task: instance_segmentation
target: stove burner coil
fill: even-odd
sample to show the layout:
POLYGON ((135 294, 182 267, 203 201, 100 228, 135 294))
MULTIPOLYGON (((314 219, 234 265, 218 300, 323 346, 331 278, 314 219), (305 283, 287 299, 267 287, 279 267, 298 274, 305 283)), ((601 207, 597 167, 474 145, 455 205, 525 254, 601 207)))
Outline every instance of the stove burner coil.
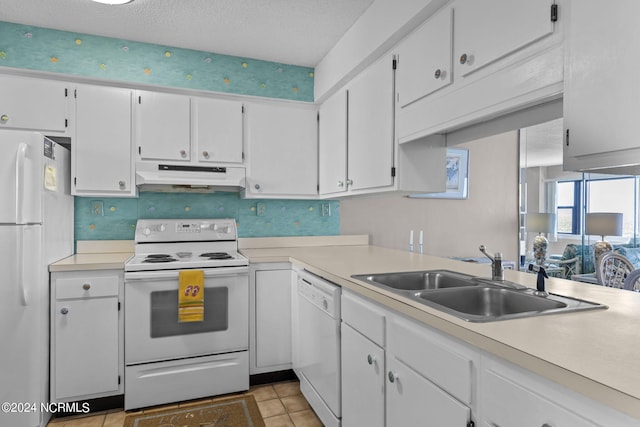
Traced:
POLYGON ((207 258, 210 260, 215 260, 232 259, 233 257, 227 253, 225 252, 211 252, 209 253, 204 253, 200 255, 200 257, 207 258))
POLYGON ((150 254, 146 256, 146 258, 141 262, 148 263, 161 263, 177 261, 177 260, 170 255, 166 254, 150 254))

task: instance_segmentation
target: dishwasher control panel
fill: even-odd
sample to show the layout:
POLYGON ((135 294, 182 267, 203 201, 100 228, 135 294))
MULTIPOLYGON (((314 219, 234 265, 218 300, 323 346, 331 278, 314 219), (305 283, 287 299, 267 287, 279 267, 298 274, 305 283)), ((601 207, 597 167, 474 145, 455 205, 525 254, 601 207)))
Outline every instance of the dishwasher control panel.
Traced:
POLYGON ((301 272, 298 279, 297 290, 298 296, 305 299, 335 319, 340 317, 340 293, 342 288, 317 276, 301 272))

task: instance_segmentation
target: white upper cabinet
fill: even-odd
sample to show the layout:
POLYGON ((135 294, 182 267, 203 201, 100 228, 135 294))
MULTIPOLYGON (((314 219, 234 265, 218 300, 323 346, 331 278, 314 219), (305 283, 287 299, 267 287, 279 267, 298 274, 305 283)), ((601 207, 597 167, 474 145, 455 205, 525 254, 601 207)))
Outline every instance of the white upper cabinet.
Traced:
POLYGON ((396 74, 398 107, 403 107, 452 83, 453 79, 452 65, 453 43, 453 7, 445 7, 427 20, 422 26, 400 43, 397 50, 397 58, 398 64, 396 74))
POLYGON ((340 90, 321 105, 319 111, 319 192, 323 195, 334 195, 346 192, 347 168, 347 94, 345 90, 340 90))
MULTIPOLYGON (((640 14, 640 2, 629 0, 607 3, 603 10, 603 3, 592 0, 570 1, 570 8, 566 13, 568 20, 566 42, 565 85, 563 108, 565 132, 564 151, 564 170, 583 170, 636 165, 640 164, 640 148, 637 125, 640 102, 638 95, 640 84, 636 71, 640 65, 640 60, 637 54, 640 43, 637 19, 640 14)), ((639 174, 637 167, 629 173, 639 174)))
POLYGON ((396 80, 398 104, 396 125, 399 144, 439 134, 447 133, 530 107, 560 98, 562 94, 563 68, 563 50, 559 8, 553 0, 454 0, 435 13, 418 29, 401 42, 395 50, 399 59, 396 80))
POLYGON ((294 198, 316 196, 318 183, 318 157, 317 146, 318 127, 317 110, 306 106, 288 105, 258 104, 246 104, 247 151, 248 155, 247 188, 244 195, 248 197, 283 196, 294 198))
POLYGON ((392 56, 385 55, 355 78, 347 87, 348 93, 348 143, 347 154, 348 162, 347 185, 349 190, 354 191, 361 190, 382 189, 386 187, 392 187, 394 183, 394 75, 392 56))
POLYGON ((132 108, 132 90, 99 86, 79 85, 74 90, 76 106, 75 135, 72 142, 72 173, 73 179, 72 192, 76 195, 89 196, 94 195, 135 196, 136 192, 133 169, 131 112, 132 108))
POLYGON ((141 160, 189 161, 191 157, 190 144, 191 135, 190 112, 190 100, 189 96, 147 91, 136 91, 136 140, 139 156, 141 160))
POLYGON ((196 152, 198 162, 243 163, 243 106, 241 102, 199 97, 193 97, 191 103, 193 134, 193 145, 196 152))
POLYGON ((144 91, 136 91, 136 138, 140 160, 160 160, 172 162, 196 164, 200 163, 239 164, 243 163, 243 106, 241 102, 220 99, 144 91))
POLYGON ((554 31, 554 22, 551 17, 553 0, 455 0, 455 44, 456 76, 465 76, 550 34, 554 31))
POLYGON ((68 126, 69 84, 64 82, 53 81, 4 75, 0 75, 0 129, 19 129, 49 132, 64 134, 68 126))

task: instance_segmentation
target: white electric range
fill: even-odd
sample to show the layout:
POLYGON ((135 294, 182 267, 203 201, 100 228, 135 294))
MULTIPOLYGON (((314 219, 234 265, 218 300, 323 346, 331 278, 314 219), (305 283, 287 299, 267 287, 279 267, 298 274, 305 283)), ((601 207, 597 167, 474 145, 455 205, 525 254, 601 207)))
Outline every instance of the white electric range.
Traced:
POLYGON ((249 388, 248 338, 248 313, 249 299, 248 260, 238 252, 236 223, 234 219, 140 219, 136 227, 134 255, 125 265, 125 410, 163 404, 245 390, 249 388), (202 269, 204 277, 204 321, 181 323, 178 317, 178 288, 180 271, 202 269))

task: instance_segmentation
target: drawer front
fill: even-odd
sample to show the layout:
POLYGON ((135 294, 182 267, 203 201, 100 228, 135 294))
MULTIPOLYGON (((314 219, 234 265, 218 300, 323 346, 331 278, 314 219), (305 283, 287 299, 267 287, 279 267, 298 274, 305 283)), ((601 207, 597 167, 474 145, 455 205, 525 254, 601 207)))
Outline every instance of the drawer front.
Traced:
POLYGON ((519 426, 524 427, 557 426, 593 427, 597 425, 535 393, 524 386, 513 381, 494 371, 486 371, 482 379, 483 386, 482 403, 484 410, 485 423, 493 427, 519 426))
POLYGON ((464 403, 471 404, 472 394, 473 364, 473 358, 463 345, 455 342, 443 335, 436 332, 425 326, 398 316, 395 316, 389 320, 389 326, 387 335, 388 343, 387 350, 404 363, 426 378, 464 403))
POLYGON ((97 277, 88 276, 84 277, 64 278, 60 278, 56 279, 55 284, 56 299, 85 298, 112 296, 118 296, 119 283, 118 276, 113 276, 97 277))
POLYGON ((386 316, 384 311, 374 304, 343 289, 341 304, 342 304, 342 320, 378 345, 384 347, 385 345, 385 328, 386 316))

